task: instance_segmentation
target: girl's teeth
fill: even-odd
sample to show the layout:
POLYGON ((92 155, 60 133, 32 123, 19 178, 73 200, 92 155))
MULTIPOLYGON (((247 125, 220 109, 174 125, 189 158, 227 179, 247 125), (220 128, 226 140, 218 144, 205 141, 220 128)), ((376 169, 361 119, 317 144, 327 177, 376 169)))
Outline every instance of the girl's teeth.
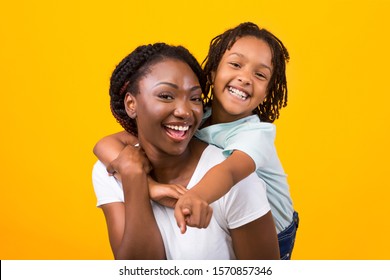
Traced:
POLYGON ((230 87, 228 89, 230 93, 244 100, 248 97, 247 96, 246 93, 243 92, 237 89, 230 87))

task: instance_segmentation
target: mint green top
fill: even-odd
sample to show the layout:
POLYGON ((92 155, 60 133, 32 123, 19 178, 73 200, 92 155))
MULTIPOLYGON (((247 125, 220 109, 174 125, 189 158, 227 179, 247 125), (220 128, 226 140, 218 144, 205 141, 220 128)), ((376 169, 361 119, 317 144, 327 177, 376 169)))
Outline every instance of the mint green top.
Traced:
MULTIPOLYGON (((247 117, 233 122, 216 124, 198 130, 194 135, 199 139, 210 144, 217 146, 223 149, 224 156, 227 157, 235 150, 239 150, 250 156, 254 161, 256 165, 256 172, 258 176, 265 181, 267 188, 267 194, 277 231, 279 233, 291 224, 294 211, 289 191, 289 187, 285 173, 278 157, 274 143, 276 132, 276 128, 274 124, 261 122, 257 115, 252 115, 247 117)), ((208 118, 211 114, 211 110, 207 110, 205 114, 204 119, 208 118)))

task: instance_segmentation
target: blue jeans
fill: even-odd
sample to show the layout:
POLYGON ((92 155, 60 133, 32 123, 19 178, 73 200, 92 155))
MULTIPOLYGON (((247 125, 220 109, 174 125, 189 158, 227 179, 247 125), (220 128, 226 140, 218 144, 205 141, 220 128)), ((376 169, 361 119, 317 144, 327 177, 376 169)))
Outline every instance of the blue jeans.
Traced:
POLYGON ((293 212, 293 220, 291 224, 288 227, 278 234, 279 247, 280 251, 280 256, 281 260, 290 260, 294 246, 297 231, 299 223, 299 217, 297 212, 293 212))

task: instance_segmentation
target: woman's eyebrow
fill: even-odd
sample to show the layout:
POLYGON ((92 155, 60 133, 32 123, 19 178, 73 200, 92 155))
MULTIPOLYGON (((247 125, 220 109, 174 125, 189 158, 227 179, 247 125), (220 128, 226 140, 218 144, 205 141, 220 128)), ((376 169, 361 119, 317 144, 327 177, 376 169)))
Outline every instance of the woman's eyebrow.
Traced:
POLYGON ((192 87, 191 86, 190 91, 195 91, 202 88, 198 85, 197 85, 192 87))
POLYGON ((178 89, 178 85, 174 84, 175 83, 165 82, 160 82, 156 84, 153 86, 153 88, 158 86, 161 85, 167 85, 176 89, 178 89))
MULTIPOLYGON (((160 82, 156 84, 155 84, 153 88, 154 88, 161 85, 166 85, 176 89, 180 88, 177 86, 179 85, 173 84, 175 83, 165 82, 160 82)), ((200 89, 201 89, 200 85, 197 85, 192 87, 188 90, 190 91, 194 91, 200 89)))

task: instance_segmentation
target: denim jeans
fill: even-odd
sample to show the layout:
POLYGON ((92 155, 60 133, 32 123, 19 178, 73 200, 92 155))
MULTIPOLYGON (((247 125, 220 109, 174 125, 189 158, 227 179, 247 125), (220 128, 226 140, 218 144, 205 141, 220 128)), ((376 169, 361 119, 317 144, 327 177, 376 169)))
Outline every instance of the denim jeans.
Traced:
POLYGON ((281 260, 290 260, 294 246, 297 231, 299 223, 299 217, 297 212, 293 212, 293 220, 291 224, 288 227, 278 234, 279 247, 280 251, 280 256, 281 260))

